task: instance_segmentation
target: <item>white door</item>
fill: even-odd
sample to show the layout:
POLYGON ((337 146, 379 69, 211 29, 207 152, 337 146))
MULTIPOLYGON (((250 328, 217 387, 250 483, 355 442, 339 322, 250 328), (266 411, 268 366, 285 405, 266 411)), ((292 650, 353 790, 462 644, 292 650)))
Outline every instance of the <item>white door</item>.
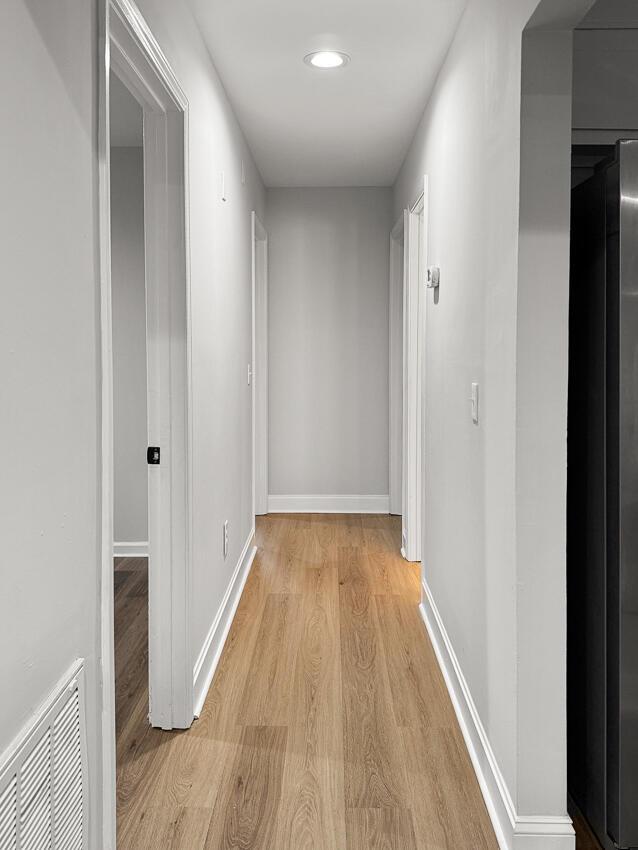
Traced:
POLYGON ((424 371, 425 331, 425 280, 427 260, 427 178, 425 178, 423 191, 408 214, 407 227, 406 272, 405 276, 403 310, 404 349, 403 390, 403 489, 402 554, 408 561, 417 562, 421 560, 421 535, 423 510, 422 487, 422 406, 424 371))
POLYGON ((262 515, 268 513, 268 240, 267 233, 257 214, 253 211, 252 216, 253 339, 252 385, 253 421, 253 477, 254 515, 262 515))

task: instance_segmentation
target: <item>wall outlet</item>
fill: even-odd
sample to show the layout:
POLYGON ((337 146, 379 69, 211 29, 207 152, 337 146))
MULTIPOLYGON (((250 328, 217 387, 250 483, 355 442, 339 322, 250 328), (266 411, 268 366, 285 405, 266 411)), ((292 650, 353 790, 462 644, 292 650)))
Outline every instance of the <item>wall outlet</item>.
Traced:
POLYGON ((226 558, 228 554, 229 544, 229 523, 227 519, 223 526, 223 550, 224 558, 226 558))

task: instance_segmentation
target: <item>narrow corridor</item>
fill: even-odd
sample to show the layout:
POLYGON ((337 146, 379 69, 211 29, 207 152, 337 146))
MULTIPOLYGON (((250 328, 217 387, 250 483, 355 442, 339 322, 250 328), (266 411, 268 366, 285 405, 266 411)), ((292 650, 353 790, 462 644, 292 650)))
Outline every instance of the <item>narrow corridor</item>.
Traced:
MULTIPOLYGON (((444 850, 496 850, 497 843, 446 689, 419 613, 419 569, 399 558, 400 520, 384 516, 274 515, 257 520, 258 552, 201 717, 188 732, 169 733, 149 728, 146 719, 146 679, 142 643, 127 639, 121 644, 140 656, 135 660, 118 653, 118 850, 144 850, 148 848, 275 850, 374 850, 444 850)), ((135 607, 143 577, 130 561, 117 567, 128 574, 115 599, 120 623, 127 619, 129 632, 142 627, 143 612, 135 607)))

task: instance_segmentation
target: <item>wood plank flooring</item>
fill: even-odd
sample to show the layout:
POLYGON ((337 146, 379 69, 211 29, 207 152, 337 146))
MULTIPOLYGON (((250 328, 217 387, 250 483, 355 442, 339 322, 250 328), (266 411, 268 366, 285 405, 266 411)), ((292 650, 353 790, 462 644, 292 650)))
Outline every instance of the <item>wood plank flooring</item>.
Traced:
POLYGON ((116 564, 116 652, 118 756, 118 850, 375 850, 497 850, 497 842, 436 660, 419 615, 419 569, 400 559, 400 520, 385 516, 270 516, 257 521, 258 551, 201 717, 188 732, 167 733, 149 728, 147 721, 146 562, 127 558, 116 564))
POLYGON ((116 711, 116 731, 118 747, 126 736, 128 726, 140 713, 145 720, 148 714, 148 581, 147 558, 116 558, 115 562, 114 583, 115 598, 114 613, 115 645, 116 711))

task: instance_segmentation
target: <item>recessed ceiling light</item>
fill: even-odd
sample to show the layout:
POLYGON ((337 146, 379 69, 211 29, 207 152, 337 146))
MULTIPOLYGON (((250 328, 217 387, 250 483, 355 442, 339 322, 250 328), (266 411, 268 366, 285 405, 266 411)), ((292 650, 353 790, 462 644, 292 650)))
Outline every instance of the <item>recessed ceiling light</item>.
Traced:
POLYGON ((305 63, 313 67, 324 70, 329 69, 333 69, 343 67, 349 63, 350 58, 346 53, 335 51, 317 51, 307 55, 304 59, 305 63))

